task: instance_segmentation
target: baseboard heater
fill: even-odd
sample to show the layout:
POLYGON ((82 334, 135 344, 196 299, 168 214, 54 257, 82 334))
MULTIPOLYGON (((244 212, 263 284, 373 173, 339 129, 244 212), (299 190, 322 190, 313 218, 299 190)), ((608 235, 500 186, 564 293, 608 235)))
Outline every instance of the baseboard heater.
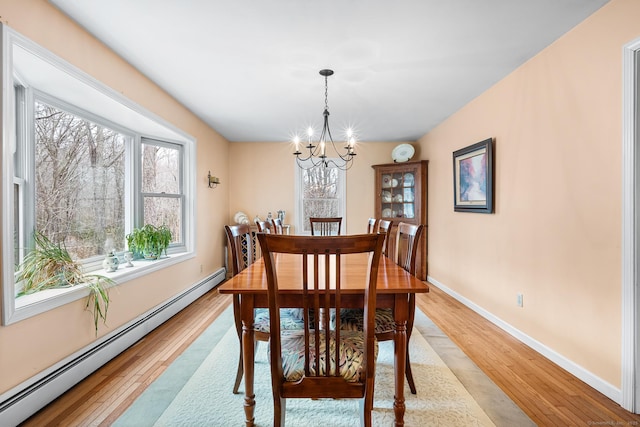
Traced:
POLYGON ((180 311, 225 280, 226 270, 222 268, 186 290, 90 345, 0 396, 0 426, 16 426, 132 345, 180 311))

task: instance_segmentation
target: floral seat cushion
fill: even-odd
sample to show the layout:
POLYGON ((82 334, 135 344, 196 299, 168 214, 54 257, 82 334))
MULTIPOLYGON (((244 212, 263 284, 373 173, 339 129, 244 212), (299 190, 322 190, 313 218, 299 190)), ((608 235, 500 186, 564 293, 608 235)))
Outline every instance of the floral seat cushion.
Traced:
MULTIPOLYGON (((304 325, 304 321, 298 312, 301 309, 289 308, 285 308, 280 310, 280 321, 282 330, 298 329, 302 329, 304 325)), ((254 318, 254 330, 260 332, 269 333, 270 329, 269 312, 268 308, 260 308, 255 309, 254 318)))
MULTIPOLYGON (((363 309, 342 309, 340 313, 341 330, 348 330, 363 331, 363 309)), ((395 325, 392 309, 388 308, 383 309, 376 309, 375 322, 375 334, 381 334, 394 331, 395 325)))
MULTIPOLYGON (((340 338, 340 358, 338 362, 340 375, 349 382, 363 381, 362 374, 364 369, 365 341, 363 333, 359 331, 341 331, 340 338)), ((281 340, 283 371, 286 381, 294 382, 300 380, 304 375, 304 330, 288 330, 281 333, 281 340)), ((320 348, 320 363, 321 375, 325 375, 326 359, 326 333, 322 330, 320 348)), ((335 354, 335 331, 330 331, 330 352, 331 356, 330 367, 331 371, 335 372, 336 362, 334 358, 335 354)), ((315 375, 315 336, 311 333, 310 338, 311 343, 310 358, 311 375, 315 375)), ((378 349, 378 344, 375 340, 375 356, 377 359, 378 349)))

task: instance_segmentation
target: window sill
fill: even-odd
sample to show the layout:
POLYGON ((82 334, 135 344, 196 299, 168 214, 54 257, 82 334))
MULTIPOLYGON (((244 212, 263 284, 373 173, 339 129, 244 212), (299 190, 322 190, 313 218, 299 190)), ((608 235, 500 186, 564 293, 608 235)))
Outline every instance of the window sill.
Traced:
MULTIPOLYGON (((14 323, 85 297, 89 294, 89 290, 84 286, 79 285, 71 287, 65 288, 50 289, 27 295, 22 296, 15 299, 15 309, 9 323, 14 323)), ((184 253, 175 254, 156 260, 132 260, 133 267, 125 267, 125 263, 119 265, 119 269, 114 272, 107 272, 103 269, 92 271, 88 274, 98 274, 110 278, 116 282, 116 286, 184 261, 195 256, 194 252, 186 252, 184 253)))

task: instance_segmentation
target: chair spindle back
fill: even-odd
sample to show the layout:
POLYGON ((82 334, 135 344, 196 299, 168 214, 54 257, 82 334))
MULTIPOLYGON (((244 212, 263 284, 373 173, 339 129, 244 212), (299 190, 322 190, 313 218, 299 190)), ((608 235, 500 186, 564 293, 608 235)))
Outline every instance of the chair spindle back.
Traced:
POLYGON ((335 236, 340 235, 341 227, 342 217, 329 217, 325 218, 313 217, 309 218, 311 229, 311 236, 335 236))

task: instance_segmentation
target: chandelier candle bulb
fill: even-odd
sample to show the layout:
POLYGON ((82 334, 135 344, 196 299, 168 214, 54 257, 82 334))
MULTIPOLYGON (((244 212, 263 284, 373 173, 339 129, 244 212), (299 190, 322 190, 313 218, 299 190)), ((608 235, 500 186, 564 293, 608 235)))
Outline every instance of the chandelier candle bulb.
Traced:
POLYGON ((310 126, 307 130, 308 142, 308 146, 306 147, 310 150, 313 150, 314 146, 312 143, 313 130, 310 126))

